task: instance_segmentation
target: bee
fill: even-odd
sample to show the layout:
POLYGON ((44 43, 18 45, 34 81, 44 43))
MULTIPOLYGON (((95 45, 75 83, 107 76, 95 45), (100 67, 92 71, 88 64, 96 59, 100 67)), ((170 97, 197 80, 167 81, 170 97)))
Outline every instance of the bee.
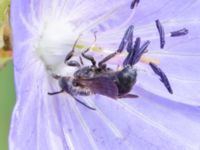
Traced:
POLYGON ((86 54, 89 50, 89 48, 82 53, 82 57, 90 61, 92 65, 90 66, 85 66, 81 67, 81 65, 78 61, 70 60, 73 55, 75 46, 78 40, 74 44, 72 49, 67 55, 65 59, 65 63, 69 66, 78 67, 77 71, 74 72, 73 77, 68 76, 62 77, 58 76, 54 76, 54 78, 58 79, 59 85, 61 90, 57 92, 48 93, 49 95, 53 95, 65 92, 72 96, 75 100, 90 109, 94 110, 96 109, 89 106, 75 97, 79 95, 86 96, 97 94, 103 95, 113 99, 126 98, 135 98, 139 96, 132 94, 128 94, 136 82, 137 74, 137 70, 133 66, 129 64, 125 66, 122 70, 116 71, 106 66, 106 62, 118 54, 121 53, 128 41, 129 36, 132 34, 133 26, 130 26, 125 33, 123 38, 117 51, 103 58, 96 66, 96 62, 93 56, 86 54))
POLYGON ((102 60, 98 63, 98 66, 96 66, 96 62, 93 56, 87 55, 86 56, 87 49, 86 51, 82 53, 83 58, 90 60, 92 64, 93 65, 89 66, 80 67, 81 65, 80 63, 74 60, 73 61, 69 61, 66 63, 70 66, 78 67, 78 70, 74 72, 73 77, 65 76, 66 77, 55 76, 57 77, 54 77, 58 79, 61 90, 57 92, 49 93, 47 94, 52 95, 58 94, 64 92, 65 92, 69 94, 77 101, 85 106, 90 109, 95 110, 95 108, 93 108, 87 105, 75 97, 79 95, 84 96, 88 96, 94 94, 98 94, 103 95, 109 97, 113 99, 124 98, 135 98, 139 96, 133 94, 129 94, 129 93, 133 86, 136 82, 137 74, 137 70, 132 66, 128 65, 121 70, 120 71, 116 71, 108 67, 105 63, 119 53, 115 52, 109 55, 102 60))
MULTIPOLYGON (((129 93, 133 86, 136 82, 137 74, 137 70, 133 67, 129 65, 125 66, 122 70, 118 71, 116 71, 106 66, 105 62, 114 57, 118 53, 112 53, 106 57, 101 61, 98 64, 98 66, 96 66, 96 61, 94 64, 94 59, 90 56, 92 64, 92 66, 86 66, 79 69, 74 73, 74 80, 77 85, 83 87, 89 88, 92 93, 94 94, 98 94, 106 96, 114 99, 123 98, 133 97, 137 97, 137 95, 129 94, 129 93)), ((88 56, 87 59, 89 58, 88 56)))
MULTIPOLYGON (((74 72, 72 77, 70 76, 61 77, 59 76, 54 76, 54 78, 58 79, 61 90, 57 92, 49 93, 49 95, 53 95, 65 92, 72 96, 75 100, 90 109, 94 110, 96 109, 89 106, 83 102, 77 99, 77 95, 86 96, 97 94, 103 95, 113 99, 128 98, 137 98, 138 96, 134 94, 129 93, 135 84, 137 79, 137 70, 134 65, 140 60, 142 55, 147 52, 147 48, 151 41, 147 41, 140 45, 141 41, 140 37, 136 38, 134 45, 133 42, 133 26, 130 26, 126 31, 118 48, 116 52, 110 54, 104 58, 97 64, 96 61, 92 55, 88 55, 87 52, 91 49, 89 48, 81 53, 81 60, 83 56, 83 58, 91 62, 91 66, 82 66, 78 61, 74 60, 70 60, 74 53, 74 49, 76 45, 78 40, 76 40, 72 49, 67 55, 65 59, 65 62, 68 66, 77 67, 77 70, 74 72), (123 63, 123 68, 120 70, 114 70, 111 68, 107 67, 106 62, 122 52, 125 47, 128 53, 128 54, 123 63)), ((168 79, 164 72, 156 65, 151 62, 149 64, 151 68, 155 73, 155 74, 159 76, 161 81, 167 89, 169 93, 174 94, 168 79)))

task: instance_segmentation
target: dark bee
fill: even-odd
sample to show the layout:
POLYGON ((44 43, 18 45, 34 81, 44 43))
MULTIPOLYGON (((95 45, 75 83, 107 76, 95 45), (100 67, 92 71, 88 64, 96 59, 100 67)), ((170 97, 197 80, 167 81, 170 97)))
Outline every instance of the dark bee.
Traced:
POLYGON ((77 101, 87 107, 91 109, 94 109, 77 99, 76 96, 80 95, 83 96, 88 96, 92 94, 100 94, 114 99, 123 98, 134 98, 138 97, 137 95, 129 94, 129 93, 133 86, 136 82, 137 74, 137 72, 135 68, 129 64, 125 66, 122 70, 118 71, 116 71, 106 66, 105 62, 109 60, 119 53, 123 50, 128 41, 129 36, 132 34, 133 26, 130 26, 126 31, 118 50, 115 52, 109 55, 102 60, 98 63, 98 66, 96 66, 96 62, 93 56, 85 54, 90 50, 88 49, 82 53, 82 57, 90 61, 91 61, 92 65, 88 66, 80 67, 81 65, 79 62, 70 60, 70 59, 73 55, 74 49, 78 39, 75 43, 72 50, 68 53, 65 59, 65 63, 70 66, 73 66, 78 68, 73 77, 64 77, 54 76, 59 80, 59 84, 61 88, 61 91, 50 93, 47 94, 52 95, 58 94, 63 92, 67 92, 69 94, 77 101))
POLYGON ((135 68, 131 66, 125 66, 122 70, 118 71, 113 70, 110 68, 106 67, 106 64, 103 64, 111 58, 115 56, 118 53, 113 53, 106 57, 106 58, 99 62, 98 67, 96 65, 88 66, 81 68, 74 73, 74 80, 77 84, 78 86, 82 86, 90 89, 90 91, 94 94, 100 94, 115 99, 129 97, 137 97, 136 95, 128 94, 132 88, 136 81, 137 76, 137 72, 135 68))
MULTIPOLYGON (((143 54, 147 52, 147 48, 151 41, 147 41, 142 45, 140 46, 141 41, 140 38, 136 38, 134 46, 133 43, 133 26, 130 26, 125 33, 123 38, 117 51, 109 55, 103 59, 96 66, 96 62, 93 56, 86 54, 90 48, 83 52, 79 60, 82 60, 82 57, 87 60, 91 61, 92 65, 90 66, 82 66, 78 61, 70 60, 74 53, 74 49, 78 40, 75 43, 72 50, 68 53, 65 59, 65 63, 70 66, 77 67, 77 71, 74 72, 73 77, 65 76, 66 77, 53 76, 59 80, 59 84, 61 88, 61 91, 50 93, 47 94, 51 95, 58 94, 63 92, 67 92, 69 94, 77 101, 85 106, 90 109, 94 110, 96 109, 87 105, 75 97, 79 95, 84 96, 88 96, 94 94, 98 94, 103 95, 109 97, 113 99, 126 98, 136 98, 139 96, 129 93, 136 82, 137 76, 137 71, 134 66, 140 59, 143 54), (124 61, 122 70, 117 71, 107 67, 106 62, 118 54, 122 52, 125 47, 127 50, 128 54, 124 61)), ((162 70, 154 64, 150 63, 150 65, 155 73, 160 76, 161 80, 170 93, 172 93, 172 89, 166 76, 162 70)))
POLYGON ((94 64, 96 64, 93 57, 85 54, 85 51, 82 55, 85 59, 89 59, 92 63, 92 66, 90 66, 80 67, 80 66, 79 62, 71 61, 69 61, 68 65, 72 65, 80 68, 74 73, 73 79, 72 77, 57 77, 59 81, 59 84, 61 88, 61 91, 52 93, 47 93, 50 95, 58 94, 64 92, 66 92, 71 95, 74 99, 87 107, 91 109, 94 109, 82 102, 76 98, 77 95, 88 96, 92 94, 100 94, 114 99, 123 98, 130 98, 130 97, 134 98, 138 95, 128 94, 132 88, 136 81, 137 76, 137 72, 135 68, 129 65, 125 67, 121 70, 119 71, 115 71, 110 68, 106 67, 106 64, 103 64, 111 58, 115 56, 118 53, 114 53, 106 57, 106 58, 99 62, 98 67, 94 64))

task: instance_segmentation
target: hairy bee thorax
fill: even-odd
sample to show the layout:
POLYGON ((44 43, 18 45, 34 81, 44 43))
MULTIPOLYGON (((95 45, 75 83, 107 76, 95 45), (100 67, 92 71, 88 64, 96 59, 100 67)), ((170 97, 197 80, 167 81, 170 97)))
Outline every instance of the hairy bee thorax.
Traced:
POLYGON ((61 88, 62 89, 66 92, 74 96, 80 95, 85 96, 91 95, 92 93, 90 89, 79 85, 73 78, 69 77, 62 77, 60 78, 59 79, 59 84, 61 88))

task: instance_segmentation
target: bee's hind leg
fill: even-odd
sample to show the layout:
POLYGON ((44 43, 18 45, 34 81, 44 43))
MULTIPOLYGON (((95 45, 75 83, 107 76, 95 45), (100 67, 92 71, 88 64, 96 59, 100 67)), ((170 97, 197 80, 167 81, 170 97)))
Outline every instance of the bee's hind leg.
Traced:
POLYGON ((76 101, 89 109, 93 110, 97 110, 96 109, 90 106, 89 106, 85 103, 81 101, 75 97, 73 95, 73 97, 76 101))
POLYGON ((48 95, 54 95, 59 94, 64 92, 64 90, 63 90, 56 92, 51 92, 53 93, 48 92, 48 95))

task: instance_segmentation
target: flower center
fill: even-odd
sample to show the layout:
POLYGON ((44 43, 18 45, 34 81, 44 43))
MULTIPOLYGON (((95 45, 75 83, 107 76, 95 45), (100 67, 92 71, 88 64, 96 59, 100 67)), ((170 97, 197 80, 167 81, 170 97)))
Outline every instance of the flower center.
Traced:
POLYGON ((71 69, 75 69, 64 64, 64 60, 66 56, 72 49, 74 42, 80 34, 80 30, 75 27, 72 23, 67 23, 61 20, 54 20, 52 21, 48 21, 43 27, 42 34, 41 32, 36 51, 36 52, 41 60, 43 61, 47 68, 49 70, 53 73, 60 74, 60 75, 68 73, 70 71, 65 71, 69 69, 71 70, 70 72, 73 72, 72 70, 71 69))

